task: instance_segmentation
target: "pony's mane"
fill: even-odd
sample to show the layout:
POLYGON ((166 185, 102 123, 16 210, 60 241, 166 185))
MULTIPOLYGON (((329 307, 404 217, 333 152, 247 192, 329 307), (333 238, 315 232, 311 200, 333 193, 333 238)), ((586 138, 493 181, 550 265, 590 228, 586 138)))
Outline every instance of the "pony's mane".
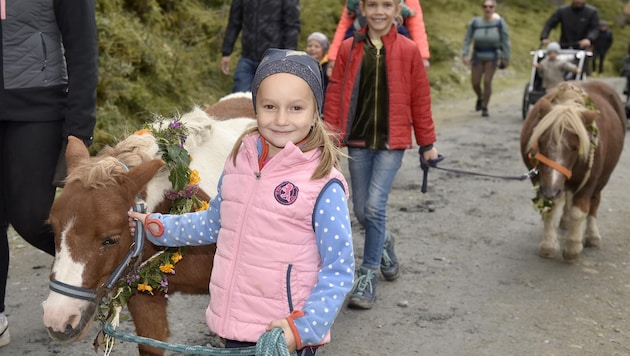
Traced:
MULTIPOLYGON (((97 188, 116 183, 117 179, 130 168, 138 166, 144 162, 154 159, 159 158, 158 153, 159 149, 154 136, 149 134, 133 134, 114 146, 106 146, 96 156, 84 161, 68 175, 66 182, 81 181, 85 187, 97 188)), ((188 133, 186 140, 186 146, 189 150, 199 146, 209 138, 213 124, 217 122, 196 106, 189 112, 180 117, 181 122, 186 126, 188 133)), ((157 129, 171 123, 173 119, 160 119, 150 124, 153 128, 157 129)), ((162 169, 158 174, 163 174, 162 169)))
POLYGON ((591 141, 587 130, 581 118, 581 114, 590 110, 582 105, 576 105, 577 103, 572 97, 568 103, 564 103, 556 105, 541 119, 534 129, 528 142, 527 149, 530 150, 539 140, 544 133, 548 132, 550 140, 554 142, 562 142, 562 137, 566 131, 576 135, 579 140, 579 148, 578 150, 580 158, 586 159, 590 150, 591 141))
POLYGON ((66 182, 81 181, 86 188, 102 188, 111 184, 116 184, 119 177, 124 175, 130 167, 135 167, 146 161, 156 158, 158 147, 153 136, 148 134, 140 135, 133 134, 113 147, 106 146, 94 157, 89 158, 83 161, 69 173, 66 182))

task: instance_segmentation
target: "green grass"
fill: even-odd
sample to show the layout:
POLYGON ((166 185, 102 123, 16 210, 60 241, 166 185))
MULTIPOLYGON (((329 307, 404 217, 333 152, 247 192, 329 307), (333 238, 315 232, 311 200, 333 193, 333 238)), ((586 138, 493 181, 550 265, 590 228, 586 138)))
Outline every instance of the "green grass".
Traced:
MULTIPOLYGON (((231 91, 232 78, 220 73, 220 49, 229 12, 230 0, 97 0, 97 22, 99 29, 99 48, 100 52, 97 121, 93 151, 97 151, 105 144, 112 144, 139 128, 156 114, 170 116, 188 111, 195 105, 203 106, 214 102, 231 91)), ((466 26, 472 17, 481 15, 481 1, 459 0, 422 1, 425 22, 431 51, 431 66, 429 72, 434 102, 464 95, 472 96, 469 81, 469 70, 461 63, 460 52, 466 26)), ((530 51, 538 47, 538 37, 545 20, 554 11, 553 0, 506 0, 499 2, 498 10, 509 26, 512 43, 512 58, 510 68, 499 75, 495 82, 496 90, 526 83, 531 69, 530 51)), ((307 35, 315 31, 324 32, 332 39, 344 0, 301 0, 302 24, 300 43, 304 49, 307 35)), ((614 42, 606 63, 607 76, 618 75, 627 50, 630 28, 613 28, 614 42)), ((614 24, 622 6, 619 0, 588 1, 599 8, 601 18, 614 24)), ((240 45, 237 41, 237 48, 232 57, 232 69, 236 64, 240 45)), ((556 39, 559 35, 557 30, 551 33, 556 39)))

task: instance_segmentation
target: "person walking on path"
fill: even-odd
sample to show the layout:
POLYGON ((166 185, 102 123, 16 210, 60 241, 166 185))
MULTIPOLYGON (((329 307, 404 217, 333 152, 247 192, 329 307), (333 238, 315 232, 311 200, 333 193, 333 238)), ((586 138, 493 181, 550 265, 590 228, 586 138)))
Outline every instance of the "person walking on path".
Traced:
POLYGON ((483 117, 489 116, 488 106, 492 92, 492 81, 497 68, 501 65, 501 68, 506 68, 509 64, 511 53, 511 46, 508 27, 503 18, 495 16, 496 4, 495 0, 484 0, 482 4, 483 16, 475 17, 469 22, 464 38, 462 49, 462 60, 465 65, 471 65, 471 81, 472 87, 477 97, 475 105, 475 111, 481 111, 483 117), (472 44, 472 52, 469 50, 472 44))
POLYGON ((357 278, 348 301, 348 307, 367 309, 372 307, 376 299, 377 274, 379 270, 386 281, 396 280, 400 274, 399 262, 394 250, 395 239, 387 227, 387 203, 394 179, 401 165, 405 150, 413 147, 412 134, 420 148, 420 154, 427 160, 438 159, 437 149, 433 145, 436 139, 431 109, 430 87, 422 57, 415 43, 397 32, 395 20, 401 6, 399 0, 367 0, 361 2, 362 10, 367 20, 367 26, 363 28, 352 38, 346 39, 340 46, 336 64, 331 75, 326 95, 324 119, 338 135, 339 145, 348 146, 348 161, 351 183, 354 215, 365 230, 365 240, 362 263, 357 272, 357 278))
POLYGON ((354 274, 354 260, 351 228, 348 207, 348 188, 344 177, 337 167, 339 152, 320 118, 324 95, 320 65, 305 52, 276 49, 268 49, 255 74, 252 90, 257 126, 240 137, 225 164, 216 195, 207 210, 180 215, 140 214, 130 211, 130 229, 134 232, 133 218, 143 222, 149 241, 164 246, 184 246, 217 243, 209 289, 211 297, 206 312, 206 320, 210 329, 226 340, 226 348, 253 346, 262 334, 274 328, 282 328, 289 351, 297 351, 300 356, 315 355, 318 347, 330 341, 330 330, 352 286, 354 274))
POLYGON ((592 70, 600 75, 604 72, 604 63, 606 55, 611 46, 613 42, 613 35, 606 21, 601 21, 600 24, 597 37, 593 43, 593 63, 592 70))
POLYGON ((559 43, 562 49, 589 49, 596 39, 599 31, 599 14, 597 8, 586 3, 586 0, 573 0, 570 4, 559 7, 549 18, 546 22, 540 35, 540 39, 543 45, 548 45, 550 41, 549 36, 551 32, 559 23, 561 32, 559 43))
POLYGON ((96 116, 96 90, 98 78, 98 47, 94 0, 72 0, 58 1, 38 0, 26 1, 0 0, 0 35, 2 39, 0 69, 0 295, 0 347, 10 343, 8 320, 5 313, 6 291, 10 256, 7 230, 10 224, 22 238, 35 247, 51 255, 55 254, 54 234, 51 227, 46 223, 56 192, 53 182, 58 171, 61 181, 65 178, 65 161, 59 159, 63 154, 64 143, 69 135, 79 137, 88 147, 92 142, 96 116))
POLYGON ((256 70, 265 51, 270 48, 297 49, 301 26, 299 0, 232 0, 228 22, 222 46, 221 72, 225 75, 230 75, 230 65, 231 57, 237 38, 241 34, 241 54, 234 72, 233 92, 247 92, 252 90, 251 85, 256 70))

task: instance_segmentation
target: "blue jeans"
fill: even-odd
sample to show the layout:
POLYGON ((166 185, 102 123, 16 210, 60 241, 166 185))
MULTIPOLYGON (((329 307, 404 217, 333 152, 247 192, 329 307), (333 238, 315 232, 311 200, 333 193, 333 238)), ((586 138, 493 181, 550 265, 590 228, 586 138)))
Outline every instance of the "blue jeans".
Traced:
POLYGON ((348 147, 349 158, 349 168, 352 192, 353 211, 360 224, 365 228, 365 240, 362 266, 371 269, 379 269, 381 257, 387 230, 386 225, 387 211, 387 203, 394 179, 401 165, 405 150, 376 150, 361 148, 354 148, 348 147))
POLYGON ((255 74, 257 68, 260 62, 258 61, 242 57, 238 60, 234 75, 233 92, 243 92, 252 91, 251 87, 255 74))

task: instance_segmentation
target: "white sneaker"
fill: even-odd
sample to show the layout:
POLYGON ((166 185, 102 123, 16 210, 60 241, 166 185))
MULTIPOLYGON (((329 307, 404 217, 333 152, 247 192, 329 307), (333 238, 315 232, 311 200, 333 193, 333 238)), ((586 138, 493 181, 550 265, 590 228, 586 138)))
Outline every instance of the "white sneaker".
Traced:
POLYGON ((8 345, 10 342, 10 337, 8 325, 8 321, 4 313, 0 313, 0 347, 8 345))

